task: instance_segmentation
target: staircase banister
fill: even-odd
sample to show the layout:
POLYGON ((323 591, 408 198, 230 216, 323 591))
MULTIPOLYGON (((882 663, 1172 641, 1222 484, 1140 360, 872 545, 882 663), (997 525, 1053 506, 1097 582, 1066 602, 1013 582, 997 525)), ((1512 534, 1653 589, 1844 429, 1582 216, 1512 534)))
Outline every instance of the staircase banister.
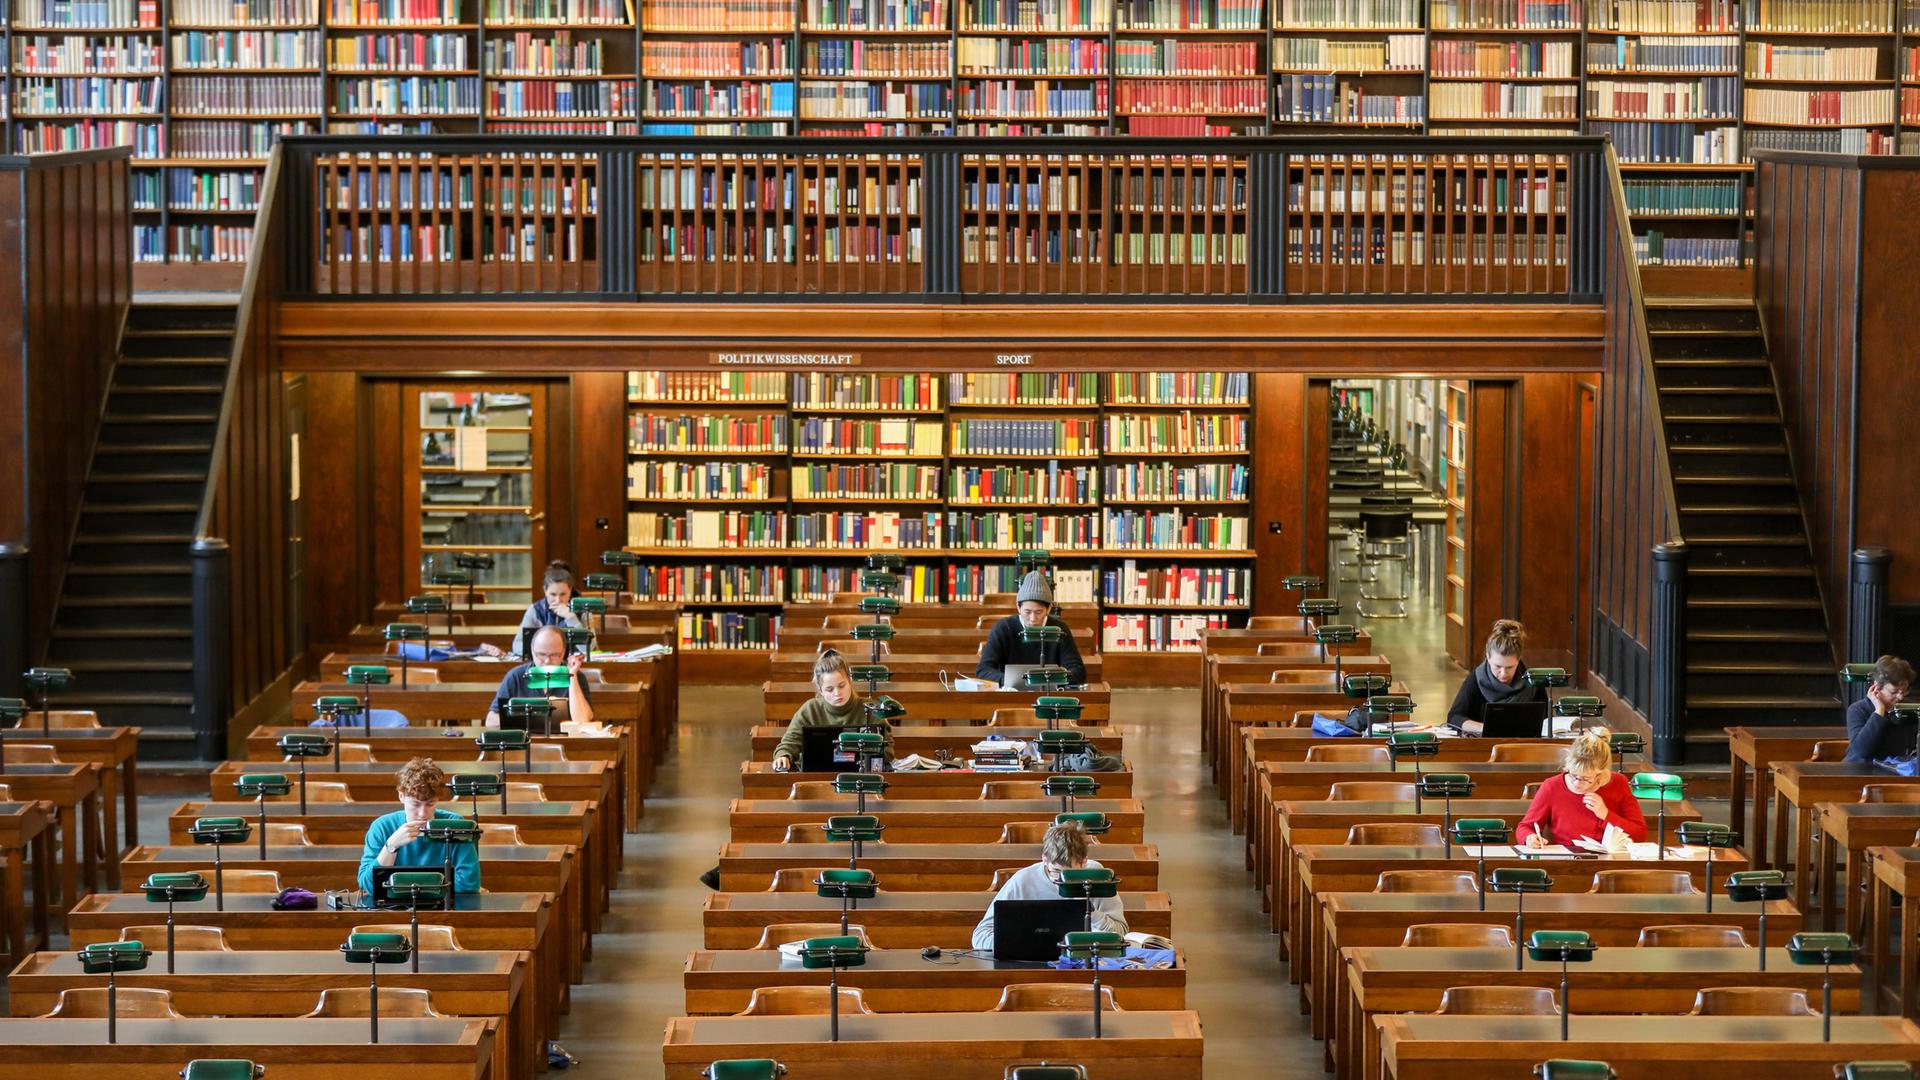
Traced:
POLYGON ((1608 195, 1621 255, 1620 270, 1632 300, 1631 309, 1639 314, 1631 326, 1637 342, 1644 383, 1649 389, 1652 400, 1647 403, 1647 413, 1655 430, 1661 495, 1668 525, 1667 543, 1685 543, 1678 511, 1663 411, 1660 406, 1643 284, 1634 248, 1630 214, 1624 195, 1624 183, 1615 146, 1609 138, 1604 155, 1608 176, 1608 195))

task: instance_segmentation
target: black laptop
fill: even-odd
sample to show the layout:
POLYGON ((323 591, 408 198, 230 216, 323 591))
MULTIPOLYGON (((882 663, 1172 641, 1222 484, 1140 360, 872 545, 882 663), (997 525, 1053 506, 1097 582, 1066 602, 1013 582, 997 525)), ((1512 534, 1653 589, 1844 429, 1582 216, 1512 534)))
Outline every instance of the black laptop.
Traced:
POLYGON ((1491 703, 1487 705, 1482 725, 1481 738, 1519 739, 1541 738, 1549 712, 1548 703, 1544 701, 1491 703))
POLYGON ((1062 944, 1068 933, 1085 930, 1087 921, 1087 900, 998 900, 993 903, 994 925, 993 957, 998 962, 1010 961, 1044 963, 1060 958, 1062 944))
POLYGON ((834 773, 857 771, 859 767, 853 755, 840 752, 837 747, 838 736, 847 728, 831 727, 816 727, 803 729, 800 759, 800 771, 811 773, 834 773))

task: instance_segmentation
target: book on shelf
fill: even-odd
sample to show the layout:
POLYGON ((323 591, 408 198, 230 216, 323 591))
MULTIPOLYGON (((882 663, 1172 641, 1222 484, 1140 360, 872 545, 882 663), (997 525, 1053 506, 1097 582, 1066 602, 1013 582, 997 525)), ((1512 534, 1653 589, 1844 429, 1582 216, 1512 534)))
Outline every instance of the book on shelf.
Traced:
POLYGON ((821 464, 795 465, 791 471, 791 493, 795 500, 822 501, 857 501, 867 499, 883 499, 917 501, 936 501, 939 497, 939 470, 937 466, 893 463, 881 464, 821 464))
POLYGON ((1896 115, 1896 94, 1893 88, 1842 90, 1798 90, 1764 87, 1746 87, 1744 120, 1749 124, 1768 123, 1843 126, 1873 126, 1894 124, 1896 115))
POLYGON ((1589 80, 1586 85, 1586 111, 1588 116, 1615 119, 1733 119, 1738 107, 1738 80, 1728 77, 1710 77, 1685 81, 1642 81, 1623 82, 1602 78, 1589 80))
POLYGON ((169 108, 175 116, 207 114, 225 115, 244 114, 259 116, 315 116, 323 111, 322 78, 314 76, 177 76, 170 81, 169 108))
POLYGON ((1027 419, 966 419, 949 420, 951 453, 1015 456, 1093 457, 1098 453, 1096 422, 1093 418, 1027 419))
MULTIPOLYGON (((1902 125, 1920 124, 1920 88, 1912 87, 1902 87, 1901 91, 1900 112, 1902 125)), ((1905 142, 1905 133, 1902 133, 1902 141, 1905 142)), ((1903 153, 1907 152, 1904 148, 1897 152, 1903 153)))
POLYGON ((1634 242, 1636 260, 1640 265, 1702 267, 1738 267, 1743 265, 1742 241, 1736 238, 1668 237, 1656 228, 1641 234, 1635 234, 1634 242))
POLYGON ((1113 257, 1116 264, 1136 266, 1245 266, 1247 258, 1247 235, 1243 232, 1201 232, 1172 228, 1148 233, 1124 231, 1115 235, 1113 257))
POLYGON ((1264 0, 1117 0, 1119 30, 1240 30, 1258 32, 1264 29, 1264 0))
POLYGON ((162 172, 158 170, 139 170, 130 172, 128 179, 129 202, 135 212, 159 210, 163 204, 165 187, 162 172))
POLYGON ((1623 181, 1623 190, 1630 213, 1669 216, 1719 216, 1738 215, 1746 212, 1745 183, 1740 179, 1633 179, 1623 181))
POLYGON ((1388 34, 1383 38, 1341 39, 1292 35, 1274 38, 1272 61, 1273 71, 1336 72, 1358 73, 1395 71, 1417 74, 1426 67, 1426 40, 1422 34, 1388 34))
POLYGON ((1856 155, 1882 155, 1896 153, 1897 143, 1891 133, 1865 128, 1839 128, 1831 130, 1781 130, 1748 127, 1745 132, 1746 149, 1775 149, 1856 155))
MULTIPOLYGON (((857 411, 937 411, 940 407, 939 376, 931 374, 851 374, 823 372, 793 373, 790 399, 794 408, 857 411)), ((866 204, 878 203, 870 188, 866 204)), ((839 184, 828 185, 829 193, 838 190, 839 184)))
POLYGON ((474 116, 479 114, 481 100, 481 82, 477 76, 408 75, 404 76, 380 76, 374 75, 334 79, 331 105, 335 114, 369 116, 474 116))
POLYGON ((147 264, 164 263, 166 259, 165 238, 165 229, 157 224, 137 224, 133 227, 132 248, 131 247, 133 262, 147 264))
POLYGON ((1750 34, 1776 31, 1790 33, 1893 33, 1893 5, 1887 0, 1820 0, 1810 3, 1805 0, 1743 0, 1742 7, 1745 29, 1750 34))
POLYGON ((963 83, 960 88, 959 111, 964 114, 1032 118, 1058 117, 1063 118, 1103 116, 1110 111, 1110 97, 1107 83, 1103 80, 1090 84, 1078 81, 1060 84, 1044 79, 1033 81, 1015 81, 1003 79, 988 79, 963 83))
MULTIPOLYGON (((980 603, 988 593, 1017 591, 1023 573, 1017 565, 1010 563, 996 565, 963 563, 949 566, 947 600, 951 603, 980 603)), ((1075 569, 1057 567, 1052 571, 1056 611, 1062 604, 1091 605, 1094 601, 1094 571, 1090 569, 1075 569)))
POLYGON ((790 521, 791 548, 820 551, 877 549, 900 550, 939 548, 942 539, 944 514, 939 512, 869 511, 828 511, 792 514, 790 521))
MULTIPOLYGON (((749 252, 757 250, 757 258, 763 262, 894 263, 920 263, 922 255, 920 226, 915 225, 903 232, 880 223, 864 227, 854 224, 802 230, 792 223, 768 225, 755 224, 742 229, 749 252)), ((700 263, 713 262, 721 258, 719 243, 723 234, 710 224, 683 226, 663 222, 645 224, 638 233, 640 256, 647 261, 700 263)))
POLYGON ((171 0, 168 10, 170 24, 174 26, 199 27, 236 27, 259 26, 302 27, 318 25, 319 21, 318 0, 171 0))
MULTIPOLYGON (((262 176, 257 170, 203 170, 174 168, 163 170, 167 204, 170 209, 185 211, 213 211, 254 210, 258 208, 262 176)), ((149 172, 145 177, 158 183, 163 177, 149 172)))
POLYGON ((1005 137, 1056 136, 1085 137, 1102 136, 1110 133, 1106 122, 1050 122, 1042 120, 1025 122, 975 121, 958 124, 956 133, 965 136, 1001 138, 1005 137))
POLYGON ((172 224, 168 230, 168 261, 176 262, 244 263, 251 248, 254 229, 251 225, 202 224, 172 224))
POLYGON ((1425 118, 1426 104, 1423 95, 1368 92, 1362 82, 1334 75, 1280 74, 1275 77, 1275 121, 1282 123, 1417 124, 1425 118))
POLYGON ((1121 40, 1114 45, 1115 74, 1125 76, 1215 76, 1253 78, 1263 77, 1259 65, 1260 43, 1252 41, 1200 41, 1177 39, 1121 40))
POLYGON ((1265 116, 1265 80, 1257 78, 1237 79, 1185 79, 1129 78, 1116 83, 1116 108, 1122 113, 1133 115, 1162 115, 1265 116))
POLYGON ((1097 77, 1106 75, 1110 68, 1109 42, 1098 38, 1050 37, 1035 39, 1000 37, 960 37, 955 46, 955 60, 962 76, 1014 76, 1097 77))
POLYGON ((1101 615, 1102 652, 1131 652, 1178 653, 1199 652, 1201 648, 1200 632, 1204 630, 1226 628, 1231 624, 1227 616, 1218 614, 1108 613, 1101 615))
POLYGON ((788 123, 775 121, 717 122, 693 123, 650 120, 640 125, 639 134, 661 136, 776 136, 788 134, 788 123))
POLYGON ((795 28, 795 6, 792 0, 643 0, 641 10, 643 36, 646 32, 791 33, 795 28))
POLYGON ((960 31, 1073 31, 1104 32, 1112 26, 1113 5, 1095 0, 963 0, 959 13, 960 31))
POLYGON ((713 603, 782 603, 786 595, 786 570, 783 565, 745 564, 703 564, 640 564, 628 570, 629 587, 637 599, 654 602, 713 603))
POLYGON ((785 418, 774 414, 727 415, 723 414, 672 415, 635 412, 628 416, 628 448, 630 452, 748 452, 785 453, 787 448, 785 418))
MULTIPOLYGON (((269 70, 320 67, 322 58, 321 37, 318 30, 177 30, 168 34, 174 71, 228 69, 269 70)), ((345 57, 338 46, 354 44, 355 39, 346 38, 332 42, 336 57, 345 57)))
POLYGON ((952 405, 1001 406, 1015 404, 1044 405, 1084 405, 1092 409, 1099 404, 1099 374, 1094 372, 1060 373, 1029 372, 1015 373, 954 373, 947 375, 947 393, 952 405))
POLYGON ((990 511, 951 511, 946 516, 945 547, 959 550, 971 549, 1002 550, 1042 548, 1054 551, 1083 551, 1096 549, 1100 546, 1099 518, 1097 514, 990 511))
POLYGON ((15 34, 12 38, 12 70, 14 75, 158 75, 164 71, 164 55, 157 37, 145 35, 118 35, 104 36, 15 34))
POLYGON ((1672 34, 1720 32, 1733 33, 1741 27, 1737 0, 1589 0, 1590 30, 1605 32, 1672 34))
POLYGON ((1103 513, 1102 534, 1107 549, 1162 549, 1171 552, 1186 550, 1239 551, 1250 547, 1249 523, 1247 517, 1224 514, 1191 514, 1181 509, 1156 510, 1107 508, 1103 513))
MULTIPOLYGON (((1192 114, 1175 114, 1171 115, 1134 115, 1125 117, 1125 135, 1160 138, 1223 137, 1233 135, 1236 129, 1232 125, 1212 123, 1207 116, 1192 114)), ((1137 264, 1141 261, 1137 256, 1133 261, 1137 264)), ((1242 127, 1241 131, 1251 131, 1242 127)), ((1246 114, 1249 118, 1255 114, 1246 114)))
POLYGON ((836 82, 801 82, 798 95, 801 117, 827 119, 911 118, 950 119, 953 113, 951 87, 945 82, 888 81, 876 82, 856 80, 836 82))
POLYGON ((950 26, 950 15, 946 0, 804 0, 802 29, 806 31, 844 32, 849 31, 933 32, 944 31, 950 26))
POLYGON ((569 30, 558 30, 549 35, 520 30, 510 36, 490 37, 483 44, 484 69, 490 76, 588 76, 604 74, 607 44, 600 35, 576 38, 569 30))
POLYGON ((823 455, 904 455, 918 457, 937 457, 942 453, 943 425, 937 418, 913 419, 901 417, 874 419, 812 417, 793 417, 792 446, 796 454, 823 455))
POLYGON ((1211 414, 1182 411, 1175 413, 1134 414, 1109 414, 1104 417, 1103 451, 1107 453, 1245 453, 1248 447, 1248 417, 1245 413, 1211 414))
POLYGON ((809 39, 803 43, 803 74, 810 76, 836 77, 946 79, 951 73, 951 52, 947 42, 895 41, 854 39, 809 39))
POLYGON ((1107 501, 1223 502, 1249 499, 1251 474, 1249 467, 1241 463, 1180 465, 1162 461, 1103 464, 1101 489, 1107 501))
POLYGON ((1582 8, 1579 0, 1432 0, 1429 27, 1436 30, 1534 30, 1541 31, 1580 30, 1582 23, 1582 8))
POLYGON ((1579 87, 1575 85, 1523 84, 1489 81, 1482 82, 1440 83, 1430 87, 1432 115, 1435 120, 1509 119, 1555 121, 1577 121, 1579 117, 1579 87))
POLYGON ((677 371, 629 371, 626 377, 627 397, 630 402, 786 403, 787 376, 781 372, 745 371, 702 372, 677 371))
POLYGON ((785 77, 793 75, 793 45, 789 37, 733 41, 709 41, 666 39, 643 39, 641 73, 646 76, 682 79, 745 77, 785 77))
POLYGON ((774 649, 783 619, 776 614, 729 612, 683 612, 678 616, 679 648, 698 651, 715 650, 761 651, 774 649))
POLYGON ((461 22, 459 0, 327 0, 326 8, 328 25, 335 28, 359 26, 457 24, 461 22))
POLYGON ((1514 39, 1493 41, 1462 39, 1436 39, 1432 42, 1430 72, 1435 77, 1462 78, 1574 78, 1573 58, 1575 45, 1573 41, 1514 39))
POLYGON ((630 500, 674 501, 703 499, 708 500, 766 501, 774 497, 774 468, 767 464, 747 462, 698 462, 635 460, 628 463, 627 493, 630 500))
POLYGON ((1424 0, 1276 0, 1274 11, 1275 28, 1280 30, 1321 29, 1341 31, 1374 29, 1401 30, 1419 29, 1424 23, 1422 9, 1424 0))
MULTIPOLYGON (((789 577, 791 601, 803 603, 820 603, 829 601, 835 593, 859 591, 859 580, 864 568, 857 565, 808 564, 794 567, 789 577)), ((901 573, 901 586, 896 594, 904 603, 938 603, 941 597, 939 568, 925 565, 910 565, 901 573)))
POLYGON ((1747 79, 1819 81, 1870 81, 1879 77, 1881 48, 1874 46, 1837 46, 1796 44, 1765 41, 1749 41, 1746 46, 1744 71, 1747 79))
POLYGON ((17 0, 11 11, 12 29, 99 29, 158 28, 160 24, 158 0, 31 0, 17 0))
POLYGON ((680 547, 707 550, 723 548, 785 548, 788 536, 786 511, 777 510, 684 510, 671 512, 633 511, 628 513, 628 545, 637 549, 680 547))
POLYGON ((125 120, 70 120, 66 121, 34 121, 16 124, 14 130, 14 150, 18 153, 43 153, 124 146, 132 146, 134 159, 153 159, 167 156, 165 131, 160 123, 125 120))
POLYGON ((1034 467, 994 466, 985 467, 956 465, 949 470, 946 493, 950 505, 990 505, 1000 503, 1093 506, 1100 497, 1099 473, 1090 466, 1066 466, 1057 461, 1034 467))
MULTIPOLYGON (((644 89, 644 110, 652 117, 749 119, 774 117, 791 118, 794 114, 795 88, 788 82, 772 82, 718 85, 708 82, 670 82, 651 78, 644 89)), ((685 132, 665 131, 661 134, 751 134, 756 132, 696 131, 690 129, 685 132)))
POLYGON ((504 118, 549 118, 576 117, 586 119, 618 118, 632 115, 636 101, 636 83, 632 80, 602 80, 573 82, 545 79, 529 81, 505 79, 488 81, 486 85, 487 116, 504 118))
POLYGON ((79 77, 29 77, 13 79, 12 111, 15 116, 81 116, 125 114, 159 115, 161 88, 159 78, 79 77))
POLYGON ((316 129, 309 121, 233 121, 177 120, 170 124, 170 134, 174 155, 185 158, 228 159, 265 159, 279 136, 289 134, 312 134, 316 129))
POLYGON ((1248 403, 1249 375, 1243 372, 1116 372, 1109 375, 1108 404, 1135 405, 1223 405, 1248 403))
POLYGON ((622 0, 485 0, 484 22, 504 26, 527 25, 566 26, 576 27, 591 26, 619 27, 629 24, 628 10, 622 0))
POLYGON ((745 210, 785 208, 810 215, 833 209, 872 214, 918 213, 920 180, 917 174, 901 179, 895 173, 884 180, 870 172, 846 181, 834 170, 802 170, 790 164, 764 168, 751 183, 735 174, 716 186, 711 168, 663 161, 644 164, 638 196, 642 210, 669 209, 745 210))
POLYGON ((1586 48, 1586 64, 1589 74, 1604 72, 1656 74, 1703 72, 1731 72, 1739 67, 1740 45, 1738 36, 1710 37, 1687 37, 1655 35, 1635 37, 1625 35, 1601 41, 1589 41, 1586 48))
POLYGON ((1217 565, 1199 566, 1143 564, 1130 557, 1115 567, 1102 569, 1100 579, 1101 603, 1111 605, 1245 606, 1251 593, 1252 569, 1217 565))

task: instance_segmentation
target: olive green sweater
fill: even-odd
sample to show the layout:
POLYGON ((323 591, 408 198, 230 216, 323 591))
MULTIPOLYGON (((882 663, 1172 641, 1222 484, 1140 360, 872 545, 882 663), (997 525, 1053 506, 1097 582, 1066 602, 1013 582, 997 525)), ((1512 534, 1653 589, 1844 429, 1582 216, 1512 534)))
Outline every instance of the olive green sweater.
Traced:
MULTIPOLYGON (((859 698, 853 698, 844 706, 836 708, 817 695, 797 709, 775 751, 775 757, 786 756, 797 762, 800 758, 805 730, 811 728, 841 728, 856 727, 864 722, 865 714, 859 698)), ((891 731, 884 731, 889 755, 892 748, 891 731)))

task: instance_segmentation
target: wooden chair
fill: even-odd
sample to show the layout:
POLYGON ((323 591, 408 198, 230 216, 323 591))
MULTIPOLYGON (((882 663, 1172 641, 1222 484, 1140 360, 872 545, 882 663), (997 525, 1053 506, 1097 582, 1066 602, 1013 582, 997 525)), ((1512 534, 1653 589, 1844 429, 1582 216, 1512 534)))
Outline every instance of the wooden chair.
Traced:
MULTIPOLYGON (((458 941, 454 928, 448 925, 422 923, 419 927, 419 946, 422 951, 465 951, 458 941)), ((404 925, 382 924, 369 924, 354 927, 349 933, 394 933, 411 934, 411 930, 404 925)))
POLYGON ((1022 821, 1006 823, 997 842, 1008 844, 1038 844, 1043 843, 1046 831, 1050 828, 1052 823, 1047 821, 1022 821))
POLYGON ((1305 760, 1311 763, 1343 763, 1373 765, 1390 763, 1390 756, 1385 746, 1359 745, 1316 744, 1308 748, 1305 760))
MULTIPOLYGON (((782 944, 815 938, 840 936, 840 928, 837 922, 819 923, 769 923, 752 949, 758 951, 775 950, 782 944)), ((871 948, 871 942, 863 925, 849 923, 847 935, 857 937, 863 946, 871 948)))
POLYGON ((1920 803, 1920 785, 1877 784, 1863 786, 1861 802, 1866 803, 1897 804, 1911 804, 1920 803))
MULTIPOLYGON (((1091 984, 1069 983, 1012 983, 1006 986, 996 1005, 989 1012, 1078 1012, 1088 1010, 1092 1003, 1091 984)), ((1100 988, 1103 1011, 1122 1011, 1114 999, 1112 986, 1104 985, 1100 988)))
POLYGON ((1286 685, 1323 690, 1333 692, 1342 689, 1331 672, 1323 672, 1311 670, 1282 670, 1269 673, 1269 684, 1286 685))
POLYGON ((1724 947, 1742 948, 1748 946, 1741 927, 1728 926, 1673 924, 1642 927, 1636 944, 1643 947, 1685 948, 1724 947))
POLYGON ((564 763, 568 761, 565 747, 556 743, 544 742, 535 742, 531 744, 533 762, 539 763, 564 763))
POLYGON ((1044 781, 988 781, 983 783, 979 798, 986 800, 1003 800, 1036 799, 1044 798, 1044 781))
POLYGON ((785 867, 775 871, 767 892, 782 893, 813 892, 815 888, 814 882, 825 872, 835 867, 785 867))
POLYGON ((788 825, 783 837, 783 842, 791 844, 796 843, 814 844, 819 843, 835 843, 826 836, 823 822, 812 822, 808 823, 793 823, 788 825))
POLYGON ((1247 620, 1246 629, 1251 630, 1281 630, 1288 629, 1298 624, 1300 620, 1297 616, 1281 616, 1267 615, 1265 616, 1252 616, 1247 620))
MULTIPOLYGON (((179 1019, 182 1015, 173 1009, 170 991, 165 989, 119 986, 114 1006, 120 1019, 179 1019)), ((104 1019, 107 1015, 107 989, 103 986, 62 989, 55 1008, 43 1017, 69 1019, 104 1019)))
POLYGON ((20 743, 7 746, 5 752, 7 761, 11 764, 61 764, 55 747, 50 744, 20 743))
MULTIPOLYGON (((821 640, 815 652, 822 653, 830 649, 837 651, 851 663, 867 662, 872 653, 873 642, 849 639, 841 639, 821 640)), ((879 642, 881 656, 890 655, 889 642, 879 642)))
POLYGON ((975 628, 980 630, 989 629, 1003 616, 995 615, 981 615, 976 617, 975 628))
MULTIPOLYGON (((350 803, 355 801, 347 784, 339 781, 309 781, 306 787, 308 803, 350 803)), ((299 793, 297 784, 287 795, 267 799, 271 803, 298 803, 299 793)))
MULTIPOLYGON (((830 987, 822 985, 798 985, 755 988, 746 1008, 735 1016, 826 1016, 830 1010, 830 987)), ((860 988, 841 986, 838 990, 840 1015, 857 1014, 872 1014, 873 1010, 866 1005, 860 988)))
MULTIPOLYGON (((310 846, 311 842, 304 824, 281 822, 268 822, 264 827, 266 843, 270 846, 310 846)), ((263 828, 256 823, 256 828, 263 828)))
MULTIPOLYGON (((350 987, 323 989, 314 1009, 302 1018, 363 1018, 369 1015, 371 1007, 371 995, 367 987, 350 987)), ((433 1008, 429 991, 417 988, 383 987, 378 995, 381 1018, 438 1018, 445 1016, 433 1008)), ((393 932, 394 926, 382 926, 382 932, 393 932)))
POLYGON ((1821 740, 1816 742, 1811 755, 1808 760, 1814 762, 1838 762, 1843 760, 1850 744, 1849 740, 1821 740))
POLYGON ((1558 767, 1564 762, 1565 748, 1556 745, 1516 743, 1500 743, 1492 746, 1488 758, 1489 762, 1536 763, 1558 767))
POLYGON ((1540 790, 1544 787, 1545 781, 1531 782, 1523 786, 1521 797, 1530 800, 1536 796, 1540 790))
POLYGON ((1787 987, 1721 987, 1701 989, 1698 993, 1690 1015, 1705 1016, 1807 1016, 1818 1015, 1811 1008, 1806 991, 1787 987))
MULTIPOLYGON (((50 710, 45 717, 47 727, 54 729, 96 729, 101 727, 97 713, 92 710, 50 710)), ((29 728, 42 719, 36 713, 28 719, 29 728)))
POLYGON ((992 608, 1005 608, 1010 614, 1016 607, 1017 592, 985 592, 981 601, 982 606, 992 608))
POLYGON ((441 682, 439 670, 432 668, 410 668, 408 675, 409 684, 436 685, 441 682))
MULTIPOLYGON (((279 874, 273 870, 239 869, 228 867, 223 872, 223 891, 230 893, 267 894, 280 892, 279 874)), ((211 867, 178 871, 189 873, 199 873, 210 883, 214 883, 216 875, 211 867)))
POLYGON ((856 591, 837 591, 829 594, 829 603, 836 605, 858 605, 862 599, 870 595, 876 595, 871 593, 856 591))
POLYGON ((997 893, 1013 876, 1021 871, 1025 867, 1007 867, 994 870, 989 886, 990 890, 997 893))
POLYGON ((872 617, 864 614, 837 614, 824 616, 821 624, 823 629, 851 630, 856 627, 871 621, 872 617))
POLYGON ((1473 872, 1464 870, 1425 869, 1421 870, 1392 870, 1380 872, 1374 892, 1381 893, 1409 893, 1470 895, 1478 893, 1478 884, 1473 872))
POLYGON ((834 781, 797 781, 791 784, 787 798, 791 801, 806 801, 845 798, 851 800, 852 796, 843 796, 834 790, 834 781))
MULTIPOLYGON (((223 930, 219 927, 175 924, 174 930, 176 951, 233 951, 226 941, 223 930)), ((164 951, 168 931, 163 923, 122 926, 119 941, 140 941, 156 952, 164 951)))
POLYGON ((1444 844, 1443 827, 1438 824, 1414 822, 1377 822, 1356 824, 1350 827, 1346 843, 1353 845, 1400 846, 1440 846, 1444 844))
POLYGON ((510 781, 505 786, 508 803, 544 802, 548 800, 542 784, 535 782, 518 782, 510 781))
POLYGON ((1523 1015, 1556 1016, 1558 1012, 1555 992, 1547 988, 1508 986, 1462 986, 1445 989, 1437 1015, 1523 1015))
POLYGON ((1350 781, 1330 785, 1328 801, 1341 801, 1412 802, 1416 793, 1412 783, 1379 781, 1350 781))
POLYGON ((9 802, 13 801, 10 785, 4 784, 0 784, 0 802, 9 802))
POLYGON ((1257 644, 1257 655, 1263 657, 1310 659, 1320 657, 1320 647, 1314 642, 1288 642, 1265 642, 1257 644))
POLYGON ((1697 893, 1691 873, 1683 870, 1645 869, 1597 870, 1590 892, 1600 894, 1684 895, 1697 893))
POLYGON ((484 846, 499 845, 520 845, 524 844, 517 825, 509 823, 489 822, 479 822, 478 826, 479 830, 479 843, 484 846))
POLYGON ((1502 925, 1465 923, 1441 923, 1437 924, 1416 924, 1408 927, 1403 936, 1401 947, 1469 948, 1513 948, 1513 943, 1510 929, 1502 925))
MULTIPOLYGON (((367 743, 342 741, 339 748, 341 763, 370 763, 375 761, 371 744, 367 743)), ((287 757, 288 761, 294 760, 287 757)))
POLYGON ((1028 707, 995 708, 990 716, 988 726, 992 727, 1007 726, 1040 726, 1036 708, 1028 707))
POLYGON ((608 614, 600 617, 601 629, 607 632, 631 632, 631 616, 624 614, 608 614))

